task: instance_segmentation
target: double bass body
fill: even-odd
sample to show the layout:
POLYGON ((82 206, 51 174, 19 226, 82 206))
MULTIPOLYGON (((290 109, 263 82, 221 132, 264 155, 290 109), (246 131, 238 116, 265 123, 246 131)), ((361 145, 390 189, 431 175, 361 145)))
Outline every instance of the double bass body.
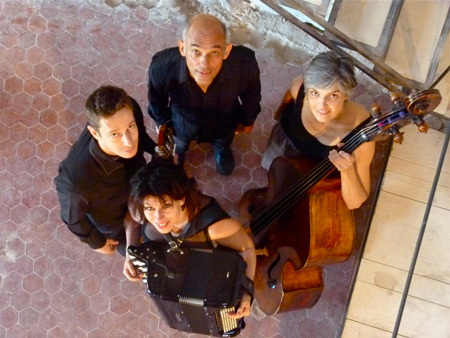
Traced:
POLYGON ((239 210, 241 221, 250 223, 250 230, 257 248, 266 248, 267 256, 258 256, 257 269, 255 279, 255 296, 261 309, 268 315, 303 308, 312 307, 318 300, 324 287, 322 273, 323 265, 338 263, 346 260, 352 252, 355 229, 352 212, 347 208, 342 198, 339 178, 324 179, 303 194, 294 191, 290 196, 292 186, 302 186, 302 180, 310 180, 306 175, 316 163, 304 158, 287 158, 279 157, 273 163, 268 174, 268 188, 251 190, 245 193, 240 203, 239 210), (271 217, 254 217, 265 213, 271 217), (277 198, 281 195, 286 196, 284 201, 277 198), (285 208, 286 200, 291 205, 285 208))

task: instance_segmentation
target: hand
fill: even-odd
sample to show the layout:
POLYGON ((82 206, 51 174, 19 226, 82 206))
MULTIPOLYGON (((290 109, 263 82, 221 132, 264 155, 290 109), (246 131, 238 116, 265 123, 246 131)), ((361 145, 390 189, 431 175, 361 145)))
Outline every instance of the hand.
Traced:
POLYGON ((229 317, 236 319, 242 318, 242 317, 250 315, 251 309, 251 297, 249 294, 245 293, 244 294, 241 300, 240 305, 237 311, 233 313, 227 313, 229 317))
POLYGON ((329 159, 335 166, 339 171, 344 171, 349 169, 354 166, 356 160, 354 155, 347 153, 343 151, 333 150, 329 152, 329 159))
POLYGON ((111 239, 107 239, 105 245, 102 247, 94 250, 102 254, 113 254, 115 251, 116 246, 120 243, 119 242, 115 240, 111 239))
POLYGON ((140 271, 138 271, 136 267, 132 263, 128 254, 126 254, 125 262, 124 264, 123 273, 127 279, 134 282, 139 281, 142 279, 143 275, 140 271))
POLYGON ((238 135, 243 133, 247 134, 250 133, 253 128, 253 125, 247 126, 245 126, 241 124, 239 124, 236 129, 235 131, 235 135, 238 135))

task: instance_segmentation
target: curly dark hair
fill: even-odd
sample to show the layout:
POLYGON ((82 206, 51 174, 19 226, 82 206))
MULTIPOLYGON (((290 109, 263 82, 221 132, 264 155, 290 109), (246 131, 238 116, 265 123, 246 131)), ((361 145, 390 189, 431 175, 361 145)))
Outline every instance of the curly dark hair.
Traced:
POLYGON ((131 191, 129 199, 129 206, 136 211, 141 222, 145 221, 143 206, 145 198, 149 196, 155 197, 164 203, 164 198, 168 197, 172 200, 180 200, 185 197, 185 202, 184 206, 187 210, 189 220, 193 219, 196 215, 199 209, 198 195, 199 195, 195 178, 189 178, 181 167, 175 164, 171 161, 160 158, 156 158, 138 171, 131 180, 131 191))

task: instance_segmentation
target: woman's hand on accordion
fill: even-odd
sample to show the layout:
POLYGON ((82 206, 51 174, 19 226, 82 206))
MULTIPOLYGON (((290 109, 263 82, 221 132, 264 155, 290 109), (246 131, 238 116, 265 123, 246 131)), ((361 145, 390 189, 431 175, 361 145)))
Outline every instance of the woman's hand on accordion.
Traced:
POLYGON ((142 279, 143 275, 140 271, 138 271, 131 261, 129 256, 127 252, 126 257, 123 272, 127 279, 131 281, 139 281, 142 279))
POLYGON ((237 319, 250 315, 251 311, 251 297, 248 293, 244 293, 240 302, 240 305, 237 311, 233 313, 233 312, 228 313, 229 317, 237 319))

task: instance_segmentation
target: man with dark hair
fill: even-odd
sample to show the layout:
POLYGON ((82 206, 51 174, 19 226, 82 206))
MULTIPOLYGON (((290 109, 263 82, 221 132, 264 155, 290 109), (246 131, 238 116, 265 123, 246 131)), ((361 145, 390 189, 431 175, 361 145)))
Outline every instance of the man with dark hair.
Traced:
POLYGON ((184 31, 183 40, 178 42, 178 47, 170 48, 157 53, 153 58, 149 70, 149 102, 148 111, 158 127, 167 123, 173 123, 175 133, 176 153, 175 161, 181 164, 192 140, 211 143, 214 149, 217 170, 223 175, 228 175, 234 170, 234 159, 231 147, 234 135, 241 133, 249 133, 260 110, 261 90, 258 65, 253 51, 243 46, 233 46, 227 42, 227 33, 225 25, 213 15, 200 14, 193 17, 184 31))
POLYGON ((116 248, 121 254, 125 256, 126 235, 135 224, 128 215, 127 208, 130 186, 130 179, 146 162, 142 152, 154 153, 156 145, 146 132, 142 112, 137 102, 129 96, 123 89, 112 86, 103 86, 92 93, 86 101, 86 111, 88 124, 70 150, 66 159, 62 161, 59 167, 59 174, 55 179, 56 188, 61 208, 61 217, 71 232, 97 252, 104 254, 113 254, 116 248))

